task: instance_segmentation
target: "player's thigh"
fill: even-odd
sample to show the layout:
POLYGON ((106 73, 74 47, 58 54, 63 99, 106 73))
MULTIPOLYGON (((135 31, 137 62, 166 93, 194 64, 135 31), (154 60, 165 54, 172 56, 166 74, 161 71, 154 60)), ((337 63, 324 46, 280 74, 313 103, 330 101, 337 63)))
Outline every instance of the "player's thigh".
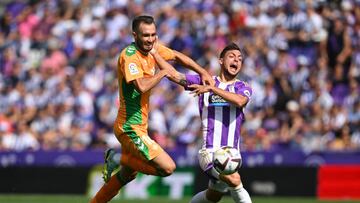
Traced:
POLYGON ((126 156, 143 160, 148 162, 161 154, 164 150, 154 141, 147 135, 138 136, 136 133, 131 133, 127 134, 122 134, 118 136, 117 137, 121 144, 122 157, 121 158, 123 162, 126 156))
POLYGON ((165 174, 163 175, 168 175, 172 174, 176 167, 175 163, 171 157, 164 151, 149 162, 158 169, 162 170, 165 174))
POLYGON ((144 155, 141 157, 145 157, 149 164, 156 168, 161 176, 167 176, 172 174, 176 167, 176 166, 172 158, 164 151, 160 145, 153 140, 147 135, 144 135, 140 137, 142 142, 143 142, 146 147, 146 153, 144 153, 144 151, 138 147, 137 146, 137 151, 141 153, 140 155, 144 155))

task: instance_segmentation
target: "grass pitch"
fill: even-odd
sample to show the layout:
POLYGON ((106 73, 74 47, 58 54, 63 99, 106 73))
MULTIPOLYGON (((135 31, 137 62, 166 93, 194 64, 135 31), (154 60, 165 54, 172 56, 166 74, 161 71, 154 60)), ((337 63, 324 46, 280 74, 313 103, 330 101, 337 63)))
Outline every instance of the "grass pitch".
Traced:
MULTIPOLYGON (((85 196, 77 195, 0 195, 0 203, 87 203, 90 199, 85 196)), ((352 203, 359 202, 359 200, 355 201, 321 201, 314 198, 294 197, 252 197, 253 203, 290 203, 288 202, 295 203, 352 203)), ((179 200, 173 200, 163 197, 154 197, 149 199, 143 200, 112 200, 111 203, 172 203, 189 203, 190 197, 179 200)), ((221 203, 234 203, 228 196, 222 199, 221 203)))

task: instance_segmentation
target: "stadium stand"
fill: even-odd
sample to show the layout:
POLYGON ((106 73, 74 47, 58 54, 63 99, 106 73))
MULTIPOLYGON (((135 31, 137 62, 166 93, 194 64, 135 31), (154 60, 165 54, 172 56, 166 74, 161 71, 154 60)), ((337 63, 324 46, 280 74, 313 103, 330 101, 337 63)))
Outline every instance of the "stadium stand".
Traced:
MULTIPOLYGON (((139 0, 135 1, 125 0, 69 0, 59 1, 20 0, 14 1, 1 1, 0 18, 0 151, 53 150, 84 150, 119 146, 112 133, 112 125, 117 112, 116 60, 120 50, 131 41, 130 21, 136 15, 145 13, 153 15, 157 21, 159 38, 165 44, 192 57, 208 71, 214 73, 218 72, 217 59, 220 50, 232 40, 247 50, 246 58, 240 78, 251 84, 254 94, 246 109, 246 122, 243 128, 242 150, 249 151, 283 149, 311 151, 352 151, 360 149, 360 1, 348 0, 327 2, 322 0, 302 1, 280 0, 247 1, 183 0, 139 0)), ((195 99, 181 88, 164 79, 153 92, 151 99, 150 131, 152 137, 166 149, 172 149, 181 146, 190 150, 196 148, 201 138, 199 130, 200 124, 195 99)))

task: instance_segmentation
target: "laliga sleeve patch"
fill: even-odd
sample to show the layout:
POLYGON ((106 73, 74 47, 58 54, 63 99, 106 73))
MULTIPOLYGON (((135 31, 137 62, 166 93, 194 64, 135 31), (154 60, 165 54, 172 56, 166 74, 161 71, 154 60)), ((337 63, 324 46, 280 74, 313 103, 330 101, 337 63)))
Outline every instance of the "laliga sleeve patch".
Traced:
POLYGON ((139 70, 136 64, 135 63, 130 63, 128 66, 129 72, 132 76, 133 75, 139 74, 139 70))
POLYGON ((244 90, 243 92, 246 96, 250 98, 251 95, 249 90, 244 90))

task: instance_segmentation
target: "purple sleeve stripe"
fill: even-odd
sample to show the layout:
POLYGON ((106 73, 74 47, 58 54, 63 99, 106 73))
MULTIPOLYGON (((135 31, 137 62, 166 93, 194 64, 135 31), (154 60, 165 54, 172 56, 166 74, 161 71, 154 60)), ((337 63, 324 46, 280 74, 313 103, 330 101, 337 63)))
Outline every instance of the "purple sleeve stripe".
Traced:
POLYGON ((194 84, 201 84, 201 80, 199 75, 194 75, 186 74, 185 76, 187 84, 185 88, 185 90, 189 90, 188 86, 194 84))

